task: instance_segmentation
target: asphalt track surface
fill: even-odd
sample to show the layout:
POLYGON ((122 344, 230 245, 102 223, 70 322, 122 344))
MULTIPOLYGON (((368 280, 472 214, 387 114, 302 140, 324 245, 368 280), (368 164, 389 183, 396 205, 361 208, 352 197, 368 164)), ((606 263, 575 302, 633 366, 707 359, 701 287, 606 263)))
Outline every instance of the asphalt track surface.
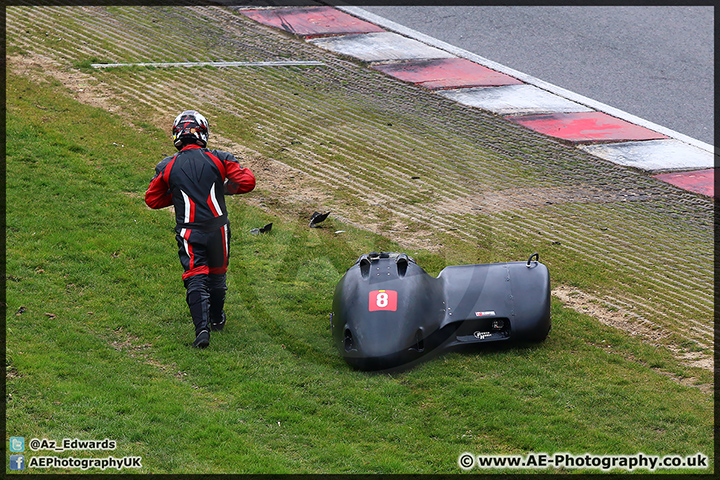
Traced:
MULTIPOLYGON (((545 264, 588 270, 602 280, 579 293, 617 314, 617 328, 627 328, 655 342, 689 342, 711 352, 713 347, 713 203, 710 198, 684 191, 637 170, 616 165, 493 114, 465 106, 372 69, 366 65, 324 49, 287 32, 258 23, 240 12, 220 7, 7 7, 8 71, 40 82, 52 79, 61 82, 75 99, 108 110, 133 126, 149 122, 165 131, 177 112, 192 107, 217 120, 210 146, 233 151, 257 174, 258 188, 241 201, 294 214, 331 210, 337 219, 386 236, 410 248, 442 249, 456 241, 470 242, 491 253, 516 245, 539 252, 545 264), (209 61, 320 61, 322 66, 230 68, 207 67, 79 69, 90 58, 116 63, 209 61), (195 42, 178 44, 177 38, 194 38, 195 42)), ((522 260, 526 258, 486 258, 490 261, 522 260)), ((147 163, 149 179, 156 161, 147 163)), ((146 208, 138 194, 138 208, 146 208)))
POLYGON ((606 104, 714 146, 714 10, 712 6, 373 6, 361 8, 420 32, 550 83, 606 104))

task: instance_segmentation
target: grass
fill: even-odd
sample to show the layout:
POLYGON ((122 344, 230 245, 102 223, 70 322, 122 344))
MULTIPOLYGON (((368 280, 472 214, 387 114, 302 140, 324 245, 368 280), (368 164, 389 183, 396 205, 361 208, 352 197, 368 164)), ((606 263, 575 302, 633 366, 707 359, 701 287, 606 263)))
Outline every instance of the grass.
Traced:
MULTIPOLYGON (((700 383, 711 383, 710 373, 681 366, 669 354, 553 302, 553 329, 546 343, 532 347, 492 347, 448 354, 398 374, 371 374, 350 370, 331 345, 329 316, 335 283, 362 252, 399 249, 392 240, 344 225, 332 217, 316 230, 281 208, 254 208, 241 197, 229 200, 233 236, 227 307, 229 322, 225 332, 214 335, 208 350, 191 349, 192 331, 175 249, 172 214, 146 209, 142 197, 155 165, 169 150, 169 141, 152 128, 131 128, 119 117, 72 101, 58 85, 39 85, 9 74, 7 88, 7 208, 6 319, 7 435, 31 438, 115 439, 119 444, 112 456, 142 456, 143 473, 459 473, 458 456, 467 451, 477 454, 525 454, 529 452, 592 454, 709 455, 713 471, 713 408, 711 395, 675 380, 693 375, 700 383), (271 234, 251 236, 249 229, 273 222, 271 234)), ((434 276, 447 264, 475 263, 478 249, 456 240, 444 252, 408 251, 434 276)), ((501 261, 505 246, 489 241, 482 255, 501 261)), ((573 269, 577 285, 590 284, 599 271, 573 269)), ((75 456, 101 456, 95 452, 70 452, 75 456)))

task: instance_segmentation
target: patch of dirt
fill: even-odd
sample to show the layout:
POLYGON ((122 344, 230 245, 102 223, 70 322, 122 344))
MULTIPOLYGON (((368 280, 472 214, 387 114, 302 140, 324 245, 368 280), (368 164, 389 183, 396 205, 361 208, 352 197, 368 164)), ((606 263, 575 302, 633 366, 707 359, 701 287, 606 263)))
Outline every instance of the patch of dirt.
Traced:
POLYGON ((18 372, 14 366, 11 366, 6 368, 6 379, 13 379, 20 378, 23 376, 22 375, 18 373, 18 372))
POLYGON ((121 351, 127 351, 129 355, 134 358, 140 353, 152 347, 152 344, 146 343, 139 343, 139 338, 130 334, 123 334, 121 329, 119 330, 113 330, 117 338, 114 340, 109 341, 110 345, 116 350, 121 351))
POLYGON ((29 77, 36 81, 43 76, 56 79, 72 92, 75 99, 85 104, 102 108, 110 112, 119 113, 121 108, 111 101, 116 95, 111 88, 94 77, 79 70, 68 70, 52 58, 38 54, 31 55, 12 55, 6 57, 6 65, 12 73, 29 77))
MULTIPOLYGON (((176 365, 165 365, 153 358, 151 354, 152 344, 148 343, 142 343, 140 338, 131 334, 122 332, 122 328, 112 331, 116 338, 107 341, 115 349, 122 352, 127 352, 128 356, 139 359, 144 363, 152 366, 160 370, 173 372, 177 371, 176 365)), ((177 378, 183 379, 174 374, 177 378)))
POLYGON ((636 314, 608 304, 599 298, 587 293, 565 286, 560 286, 550 292, 569 307, 579 312, 592 316, 604 324, 627 332, 632 336, 641 336, 654 345, 659 345, 661 340, 669 336, 653 324, 644 320, 636 314))
POLYGON ((328 188, 319 182, 313 180, 310 175, 276 160, 270 159, 237 144, 231 143, 226 150, 232 152, 243 166, 249 167, 256 177, 258 182, 257 189, 257 194, 247 196, 250 202, 259 206, 264 206, 263 198, 274 198, 289 203, 302 205, 304 210, 309 210, 308 217, 315 210, 329 210, 327 205, 332 197, 327 191, 328 188))
MULTIPOLYGON (((169 365, 161 363, 153 357, 151 352, 153 345, 149 343, 143 343, 139 337, 128 333, 123 332, 122 326, 118 329, 112 331, 116 339, 108 339, 108 343, 115 349, 122 352, 126 352, 131 358, 135 358, 163 372, 171 375, 176 379, 184 383, 188 382, 187 373, 179 370, 175 362, 169 365)), ((198 394, 211 398, 211 405, 214 407, 221 403, 226 405, 226 402, 222 402, 208 393, 203 392, 196 384, 189 384, 192 389, 198 390, 198 394)))
MULTIPOLYGON (((669 341, 671 335, 664 331, 658 326, 634 313, 620 307, 612 305, 598 297, 566 286, 559 286, 550 292, 568 307, 580 313, 586 314, 595 318, 603 324, 616 328, 633 336, 637 336, 643 341, 651 345, 667 348, 681 364, 691 367, 701 368, 710 371, 714 371, 714 361, 712 355, 700 352, 689 352, 669 341)), ((708 392, 712 391, 712 386, 704 385, 695 385, 695 378, 689 378, 679 379, 669 375, 676 381, 685 385, 697 387, 708 392)))

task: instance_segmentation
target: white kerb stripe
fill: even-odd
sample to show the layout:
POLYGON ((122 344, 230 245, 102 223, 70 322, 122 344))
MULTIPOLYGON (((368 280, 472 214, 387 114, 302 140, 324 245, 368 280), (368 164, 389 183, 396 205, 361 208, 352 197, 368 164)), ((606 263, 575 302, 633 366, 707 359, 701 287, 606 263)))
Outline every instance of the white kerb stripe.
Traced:
POLYGON ((215 185, 213 182, 210 193, 210 198, 214 206, 218 216, 221 216, 223 213, 218 203, 215 193, 215 185))
POLYGON ((181 190, 184 202, 184 223, 190 223, 190 200, 188 196, 185 192, 181 190))

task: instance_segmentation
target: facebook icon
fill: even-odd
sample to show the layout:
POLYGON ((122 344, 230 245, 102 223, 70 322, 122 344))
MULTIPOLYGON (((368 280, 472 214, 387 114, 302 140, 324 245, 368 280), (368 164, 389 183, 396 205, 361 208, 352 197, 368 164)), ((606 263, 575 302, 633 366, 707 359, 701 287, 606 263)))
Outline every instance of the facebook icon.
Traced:
POLYGON ((25 466, 25 460, 24 455, 11 455, 10 458, 10 469, 13 470, 24 470, 25 466))

